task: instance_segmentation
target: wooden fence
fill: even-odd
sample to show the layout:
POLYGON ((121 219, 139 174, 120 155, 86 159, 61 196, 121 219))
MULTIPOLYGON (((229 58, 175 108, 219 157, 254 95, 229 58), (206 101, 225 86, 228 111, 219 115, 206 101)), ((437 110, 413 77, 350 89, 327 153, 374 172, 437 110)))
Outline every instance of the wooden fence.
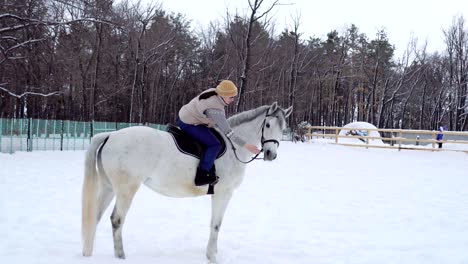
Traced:
POLYGON ((391 129, 353 128, 315 126, 311 126, 307 128, 305 136, 308 141, 314 138, 324 138, 333 139, 335 144, 355 147, 378 148, 396 149, 400 150, 404 149, 413 150, 438 151, 456 151, 468 153, 468 132, 454 132, 446 131, 442 132, 438 131, 421 130, 391 129), (355 138, 361 140, 364 144, 353 144, 340 142, 339 138, 355 138), (357 135, 355 132, 354 135, 340 135, 340 130, 359 131, 366 131, 366 135, 357 135), (381 137, 369 136, 371 131, 378 131, 381 137), (454 149, 446 146, 454 145, 463 145, 463 149, 454 149), (382 140, 385 144, 372 144, 370 140, 382 140), (436 140, 437 134, 441 133, 443 134, 443 140, 436 140), (417 135, 413 138, 405 137, 405 135, 417 135), (446 139, 451 136, 457 138, 454 140, 446 139), (420 139, 420 136, 429 137, 429 139, 420 139), (438 148, 439 143, 443 144, 444 148, 438 148), (391 135, 389 136, 381 136, 383 135, 391 135), (414 143, 414 145, 410 145, 410 143, 414 143))

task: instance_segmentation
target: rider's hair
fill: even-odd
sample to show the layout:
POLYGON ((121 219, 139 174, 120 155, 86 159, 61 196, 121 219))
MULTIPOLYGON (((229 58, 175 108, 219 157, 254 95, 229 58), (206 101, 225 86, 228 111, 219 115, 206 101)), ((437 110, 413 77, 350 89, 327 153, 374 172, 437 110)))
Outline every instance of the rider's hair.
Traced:
POLYGON ((198 99, 201 100, 207 99, 215 95, 217 95, 216 91, 208 91, 210 92, 205 92, 199 95, 198 99))

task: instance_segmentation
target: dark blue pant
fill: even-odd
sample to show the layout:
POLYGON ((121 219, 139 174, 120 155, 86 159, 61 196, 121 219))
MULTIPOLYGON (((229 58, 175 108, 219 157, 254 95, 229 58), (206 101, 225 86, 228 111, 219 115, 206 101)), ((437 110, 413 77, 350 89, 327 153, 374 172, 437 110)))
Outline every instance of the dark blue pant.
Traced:
POLYGON ((202 155, 199 167, 205 171, 210 171, 219 152, 221 148, 221 144, 216 137, 207 126, 201 125, 195 125, 187 124, 178 119, 177 122, 178 126, 186 133, 202 144, 203 144, 205 148, 205 153, 202 155))

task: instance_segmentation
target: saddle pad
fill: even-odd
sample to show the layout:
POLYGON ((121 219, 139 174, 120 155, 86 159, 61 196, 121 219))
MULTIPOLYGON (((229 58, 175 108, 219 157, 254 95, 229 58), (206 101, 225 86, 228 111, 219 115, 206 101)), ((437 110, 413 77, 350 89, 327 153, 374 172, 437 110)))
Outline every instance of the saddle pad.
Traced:
MULTIPOLYGON (((170 123, 167 127, 167 132, 172 136, 177 147, 182 153, 192 156, 196 158, 200 159, 202 154, 204 153, 204 146, 194 139, 189 135, 184 132, 178 127, 170 123)), ((223 156, 226 151, 226 145, 225 141, 222 136, 216 129, 210 128, 213 133, 221 144, 221 149, 216 158, 223 156)))

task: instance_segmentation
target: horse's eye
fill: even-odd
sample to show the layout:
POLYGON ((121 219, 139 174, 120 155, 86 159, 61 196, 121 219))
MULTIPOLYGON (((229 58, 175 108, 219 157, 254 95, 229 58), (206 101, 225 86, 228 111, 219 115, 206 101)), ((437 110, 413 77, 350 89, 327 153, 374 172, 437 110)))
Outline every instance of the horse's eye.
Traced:
POLYGON ((267 128, 270 128, 270 124, 268 122, 266 125, 267 128))

